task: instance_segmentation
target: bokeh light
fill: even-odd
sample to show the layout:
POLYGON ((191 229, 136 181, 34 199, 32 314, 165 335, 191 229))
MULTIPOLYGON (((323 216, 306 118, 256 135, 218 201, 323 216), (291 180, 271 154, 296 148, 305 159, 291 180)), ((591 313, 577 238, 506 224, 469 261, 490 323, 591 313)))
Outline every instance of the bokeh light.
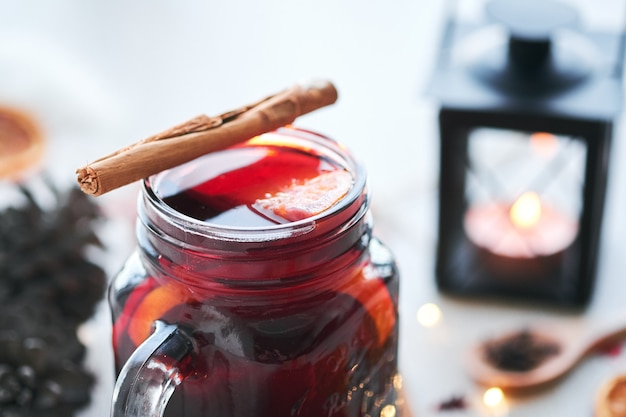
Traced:
POLYGON ((493 387, 486 390, 483 396, 483 402, 487 407, 494 408, 498 406, 502 403, 504 399, 504 395, 501 389, 497 387, 493 387))
POLYGON ((417 319, 418 323, 424 327, 432 327, 436 325, 440 322, 442 314, 440 307, 433 303, 426 303, 419 308, 417 314, 417 319))

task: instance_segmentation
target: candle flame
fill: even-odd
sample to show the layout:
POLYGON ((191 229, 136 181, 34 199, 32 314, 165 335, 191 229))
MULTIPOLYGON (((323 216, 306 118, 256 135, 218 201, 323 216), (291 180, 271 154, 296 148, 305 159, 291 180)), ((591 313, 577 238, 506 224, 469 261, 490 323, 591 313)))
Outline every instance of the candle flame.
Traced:
POLYGON ((526 192, 519 197, 512 206, 510 210, 510 217, 513 224, 517 227, 525 229, 532 227, 540 220, 542 211, 540 198, 537 193, 531 192, 526 192))

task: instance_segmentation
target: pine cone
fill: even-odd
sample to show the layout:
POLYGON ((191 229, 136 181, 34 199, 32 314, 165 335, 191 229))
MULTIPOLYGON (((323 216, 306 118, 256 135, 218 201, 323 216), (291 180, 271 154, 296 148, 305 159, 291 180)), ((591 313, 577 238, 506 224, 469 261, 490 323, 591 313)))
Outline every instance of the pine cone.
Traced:
POLYGON ((0 417, 70 416, 89 402, 91 389, 95 378, 79 365, 85 353, 85 348, 76 337, 76 329, 55 312, 43 307, 21 303, 4 304, 0 309, 0 417))
POLYGON ((106 277, 104 271, 85 257, 88 248, 102 246, 94 229, 95 221, 101 218, 98 208, 92 200, 75 187, 63 194, 51 187, 57 203, 52 209, 45 209, 40 206, 28 188, 22 186, 21 190, 27 202, 21 207, 10 207, 0 214, 0 298, 0 302, 18 298, 46 303, 59 309, 66 318, 77 323, 84 321, 92 315, 97 304, 103 298, 106 282, 106 277))

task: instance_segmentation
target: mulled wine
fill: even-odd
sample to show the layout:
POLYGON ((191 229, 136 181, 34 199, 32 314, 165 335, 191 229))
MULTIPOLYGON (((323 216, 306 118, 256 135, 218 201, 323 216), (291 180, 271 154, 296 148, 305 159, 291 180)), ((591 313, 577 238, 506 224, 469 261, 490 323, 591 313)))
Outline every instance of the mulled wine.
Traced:
POLYGON ((155 334, 155 322, 175 326, 189 341, 189 354, 174 362, 164 354, 152 354, 160 365, 138 371, 139 375, 161 369, 173 388, 157 401, 168 402, 163 415, 170 417, 352 417, 402 414, 396 401, 398 325, 398 277, 392 255, 372 236, 364 171, 343 148, 325 137, 295 129, 282 129, 224 151, 216 152, 147 180, 140 200, 137 233, 139 248, 111 285, 110 300, 114 320, 113 335, 117 371, 126 377, 129 358, 148 348, 155 334))

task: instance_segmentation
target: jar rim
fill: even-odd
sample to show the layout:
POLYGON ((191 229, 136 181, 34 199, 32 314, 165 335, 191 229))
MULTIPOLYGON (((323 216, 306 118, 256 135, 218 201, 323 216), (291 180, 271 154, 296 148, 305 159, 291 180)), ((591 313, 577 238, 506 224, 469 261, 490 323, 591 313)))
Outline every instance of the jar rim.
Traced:
MULTIPOLYGON (((367 176, 364 166, 356 160, 347 148, 339 142, 329 137, 316 132, 290 126, 281 128, 275 131, 267 133, 253 139, 268 139, 268 145, 273 137, 282 138, 281 144, 286 144, 284 139, 288 139, 290 145, 294 146, 298 143, 307 144, 309 149, 313 149, 325 156, 329 156, 352 175, 354 181, 347 193, 336 204, 321 212, 300 220, 280 224, 259 226, 241 226, 220 224, 194 218, 183 213, 170 206, 159 196, 157 191, 159 182, 164 178, 187 164, 161 172, 143 180, 142 185, 142 195, 146 204, 155 209, 159 217, 175 228, 199 235, 221 240, 248 242, 278 240, 306 234, 315 229, 319 222, 328 219, 350 207, 365 195, 365 209, 361 208, 363 215, 367 209, 367 192, 366 188, 367 176)), ((198 158, 199 159, 207 157, 211 154, 198 158)))

